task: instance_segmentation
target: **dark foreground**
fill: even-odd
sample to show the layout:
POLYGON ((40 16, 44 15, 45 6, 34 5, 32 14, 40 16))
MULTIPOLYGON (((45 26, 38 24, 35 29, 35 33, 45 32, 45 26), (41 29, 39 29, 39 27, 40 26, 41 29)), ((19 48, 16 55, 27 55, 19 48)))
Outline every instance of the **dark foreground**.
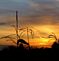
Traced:
POLYGON ((39 57, 43 58, 41 57, 45 58, 50 57, 48 58, 52 57, 50 58, 55 57, 58 55, 59 57, 59 44, 55 43, 51 46, 53 47, 49 49, 47 47, 46 49, 40 48, 42 49, 34 48, 36 49, 31 48, 27 49, 23 47, 22 46, 18 47, 9 46, 9 48, 6 48, 2 51, 0 51, 0 56, 11 56, 9 57, 13 56, 11 57, 17 57, 22 58, 20 57, 24 58, 22 57, 28 58, 26 57, 31 58, 35 57, 34 58, 36 57, 39 58, 37 57, 41 58, 39 57))

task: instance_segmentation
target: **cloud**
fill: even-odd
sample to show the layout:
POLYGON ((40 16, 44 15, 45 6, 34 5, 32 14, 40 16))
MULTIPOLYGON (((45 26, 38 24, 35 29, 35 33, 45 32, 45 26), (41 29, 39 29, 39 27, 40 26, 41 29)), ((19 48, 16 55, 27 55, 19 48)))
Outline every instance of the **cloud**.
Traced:
POLYGON ((0 21, 1 22, 3 21, 4 22, 4 21, 8 23, 9 22, 9 23, 13 23, 14 20, 16 19, 12 17, 15 16, 15 12, 17 10, 19 11, 19 15, 22 16, 22 19, 21 20, 19 19, 19 21, 25 21, 26 23, 31 23, 31 24, 44 24, 45 23, 45 24, 53 24, 59 22, 59 17, 58 16, 59 16, 59 2, 57 2, 57 0, 6 0, 4 1, 2 0, 0 1, 1 4, 0 4, 0 16, 2 15, 2 17, 0 17, 0 20, 2 20, 2 21, 0 21), (5 16, 4 18, 3 16, 5 16), (10 16, 12 16, 11 18, 10 16), (23 16, 25 16, 25 18, 23 16), (28 16, 26 17, 26 16, 28 16), (7 9, 8 9, 8 10, 7 9), (14 10, 14 11, 13 11, 14 10), (7 17, 6 17, 7 16, 7 17), (45 17, 44 16, 45 16, 45 17), (24 19, 23 18, 24 18, 24 19), (48 21, 48 22, 47 21, 48 21), (47 22, 47 23, 46 22, 47 22))
POLYGON ((6 1, 1 0, 0 3, 0 9, 5 9, 14 10, 18 10, 21 14, 22 15, 26 15, 24 16, 29 15, 41 15, 43 12, 43 15, 47 14, 48 15, 52 13, 53 14, 57 14, 54 12, 57 12, 58 14, 59 10, 59 2, 56 2, 56 0, 4 0, 6 1), (58 4, 57 5, 57 3, 58 3, 58 4))
POLYGON ((55 1, 59 1, 59 0, 57 0, 55 1))
POLYGON ((0 25, 6 25, 6 23, 1 22, 0 25))
POLYGON ((58 17, 56 16, 28 16, 24 17, 20 17, 19 20, 20 25, 26 25, 24 24, 31 25, 54 25, 55 23, 55 25, 59 23, 59 15, 58 17))

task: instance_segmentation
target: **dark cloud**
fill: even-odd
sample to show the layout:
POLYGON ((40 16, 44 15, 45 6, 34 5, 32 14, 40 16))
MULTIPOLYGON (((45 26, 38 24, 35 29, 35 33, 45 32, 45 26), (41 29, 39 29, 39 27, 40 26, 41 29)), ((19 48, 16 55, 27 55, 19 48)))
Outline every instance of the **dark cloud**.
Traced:
POLYGON ((6 25, 6 23, 1 22, 0 25, 6 25))
MULTIPOLYGON (((59 4, 56 4, 59 3, 59 2, 56 2, 55 0, 30 0, 30 1, 29 0, 18 0, 16 1, 16 0, 6 0, 4 1, 2 0, 0 1, 1 4, 0 4, 0 9, 18 10, 21 13, 21 15, 39 15, 40 14, 41 15, 43 13, 43 15, 45 15, 45 13, 47 13, 47 16, 50 12, 52 12, 52 10, 54 11, 55 10, 57 12, 59 10, 58 8, 59 8, 59 4), (46 12, 49 11, 49 13, 46 12), (53 9, 51 10, 51 9, 53 9), (57 11, 56 10, 57 10, 57 11)), ((8 12, 8 11, 7 11, 8 12)), ((4 13, 4 12, 3 13, 4 13)))
MULTIPOLYGON (((7 24, 13 23, 11 24, 15 23, 15 12, 17 9, 19 13, 19 17, 20 16, 23 18, 19 18, 19 23, 23 23, 23 24, 27 23, 32 24, 54 24, 59 22, 59 1, 55 0, 4 0, 6 1, 1 0, 0 3, 1 3, 0 6, 0 16, 3 16, 1 17, 0 18, 0 22, 4 22, 9 23, 7 24), (13 17, 10 17, 11 16, 13 17), (25 16, 25 17, 24 18, 24 16, 25 16), (27 17, 26 18, 26 16, 27 16, 27 17), (1 21, 1 20, 2 20, 3 21, 1 21)), ((4 23, 0 23, 2 24, 4 23)))

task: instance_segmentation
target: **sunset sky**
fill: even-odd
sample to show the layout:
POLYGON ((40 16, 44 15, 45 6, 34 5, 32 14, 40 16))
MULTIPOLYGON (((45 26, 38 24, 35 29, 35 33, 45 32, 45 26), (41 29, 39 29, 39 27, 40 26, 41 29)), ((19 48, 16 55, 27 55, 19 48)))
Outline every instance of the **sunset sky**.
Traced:
MULTIPOLYGON (((19 28, 25 27, 28 26, 30 28, 34 30, 35 34, 36 37, 35 37, 35 40, 31 42, 33 44, 34 41, 36 45, 36 42, 37 42, 37 44, 39 45, 37 41, 35 42, 35 40, 38 40, 39 38, 37 39, 37 34, 38 34, 38 37, 43 35, 43 36, 47 36, 48 34, 51 34, 52 32, 56 34, 57 38, 59 38, 59 0, 0 0, 0 37, 3 37, 9 35, 9 34, 17 34, 15 33, 15 28, 14 27, 12 27, 13 24, 15 26, 16 23, 15 21, 17 20, 15 19, 15 12, 17 10, 18 11, 18 15, 19 15, 19 28), (34 28, 31 28, 34 27, 34 28), (33 26, 31 27, 31 26, 33 26), (37 29, 35 30, 35 29, 37 29), (34 29, 35 28, 35 29, 34 29)), ((0 40, 0 44, 4 45, 9 44, 9 43, 12 44, 12 42, 6 42, 5 39, 2 39, 0 40)), ((25 32, 26 33, 26 32, 25 32)), ((54 42, 54 41, 53 41, 54 42)))

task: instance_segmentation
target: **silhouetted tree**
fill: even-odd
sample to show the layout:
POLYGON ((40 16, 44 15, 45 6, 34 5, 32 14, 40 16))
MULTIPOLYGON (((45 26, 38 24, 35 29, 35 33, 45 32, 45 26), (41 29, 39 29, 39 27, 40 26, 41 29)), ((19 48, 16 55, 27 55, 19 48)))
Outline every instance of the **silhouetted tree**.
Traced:
POLYGON ((52 48, 59 48, 59 43, 55 42, 54 43, 52 46, 52 48))
POLYGON ((17 45, 18 47, 19 43, 23 44, 21 43, 28 45, 30 44, 28 43, 24 40, 23 39, 19 39, 18 41, 17 39, 17 45))

